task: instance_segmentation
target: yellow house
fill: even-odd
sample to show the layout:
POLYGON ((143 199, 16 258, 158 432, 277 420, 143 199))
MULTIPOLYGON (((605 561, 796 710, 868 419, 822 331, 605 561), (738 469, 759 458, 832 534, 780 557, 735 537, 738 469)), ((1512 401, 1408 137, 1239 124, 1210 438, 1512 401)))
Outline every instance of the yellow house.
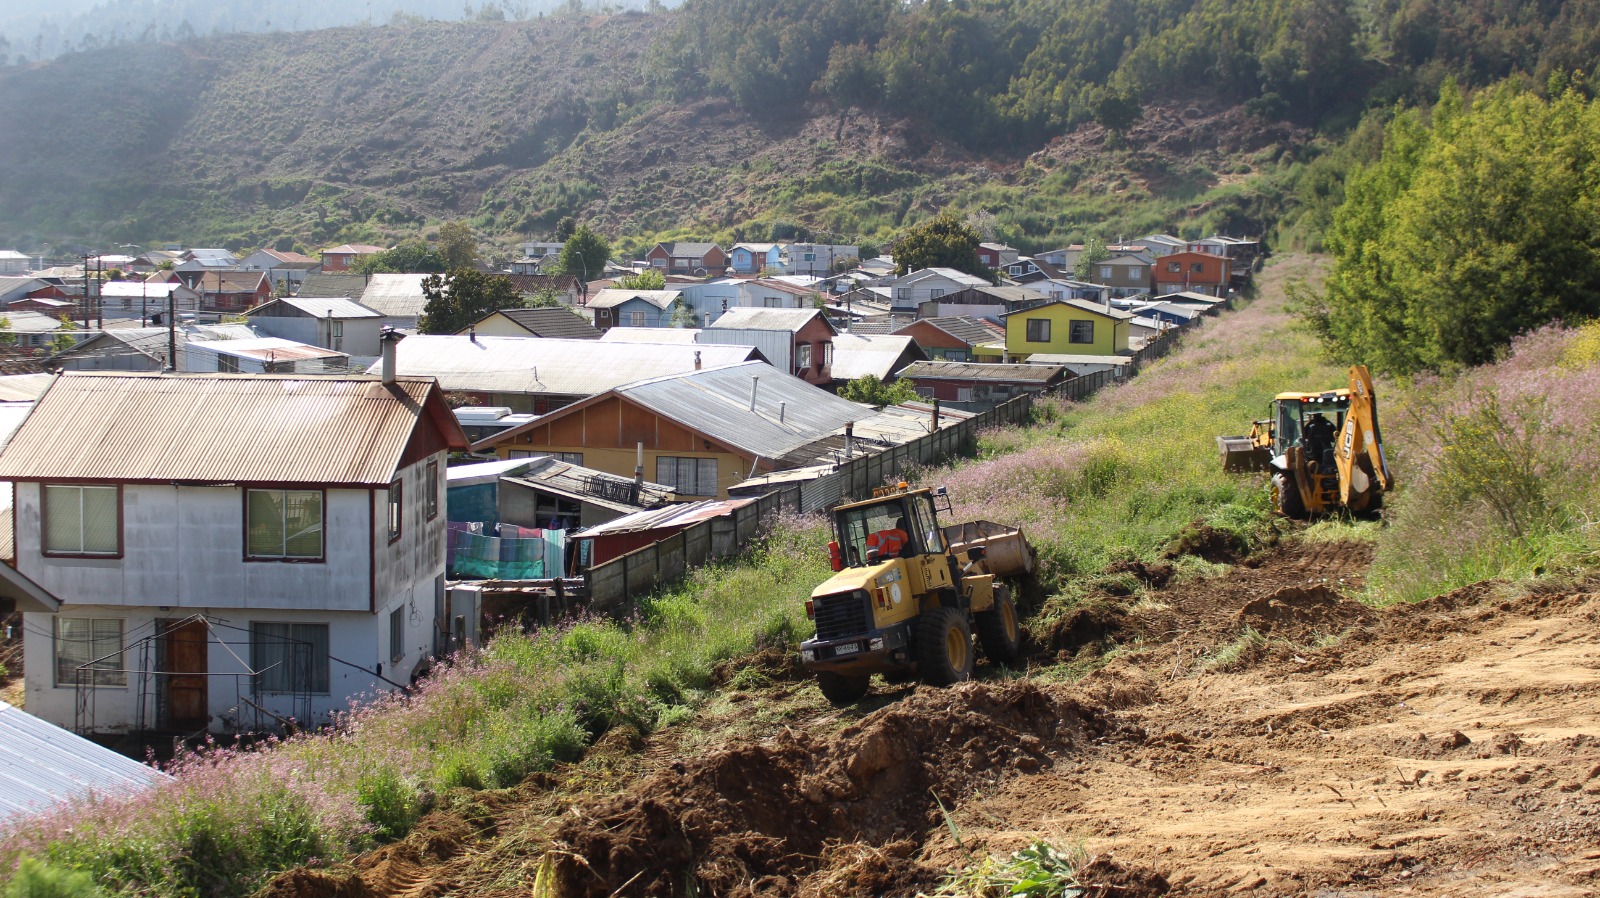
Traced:
POLYGON ((1128 352, 1133 314, 1082 300, 1055 300, 1038 306, 1002 315, 1006 328, 1005 354, 1013 361, 1025 361, 1028 356, 1038 353, 1086 355, 1109 355, 1128 352))

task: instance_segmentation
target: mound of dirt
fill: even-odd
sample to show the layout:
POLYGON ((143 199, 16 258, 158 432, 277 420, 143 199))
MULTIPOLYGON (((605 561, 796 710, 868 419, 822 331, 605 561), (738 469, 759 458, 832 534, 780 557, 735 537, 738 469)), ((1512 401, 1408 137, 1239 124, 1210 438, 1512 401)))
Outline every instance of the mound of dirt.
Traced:
POLYGON ((1326 585, 1284 587, 1250 601, 1239 610, 1237 617, 1238 626, 1251 628, 1262 634, 1302 642, 1321 635, 1332 635, 1354 626, 1370 625, 1376 616, 1362 604, 1348 599, 1326 585))
POLYGON ((1105 573, 1112 575, 1123 574, 1131 575, 1148 588, 1157 589, 1165 587, 1175 575, 1175 568, 1169 564, 1150 564, 1137 560, 1129 560, 1114 563, 1107 567, 1105 573))
POLYGON ((1100 601, 1091 601, 1077 606, 1068 614, 1054 623, 1044 641, 1061 660, 1066 660, 1085 647, 1103 644, 1124 630, 1127 625, 1128 613, 1122 606, 1100 601))
POLYGON ((558 893, 569 897, 714 895, 909 894, 944 872, 917 866, 905 844, 940 824, 940 809, 1013 775, 1037 772, 1103 731, 1101 713, 1025 681, 993 685, 972 683, 949 689, 922 689, 829 738, 788 730, 762 742, 738 744, 701 758, 679 762, 619 795, 577 809, 555 834, 558 893), (887 867, 836 862, 841 855, 889 860, 887 867), (886 869, 892 876, 868 875, 886 869))
POLYGON ((1209 525, 1197 522, 1184 530, 1167 551, 1166 558, 1176 558, 1186 555, 1195 556, 1212 563, 1235 564, 1248 553, 1248 547, 1241 536, 1214 528, 1209 525))

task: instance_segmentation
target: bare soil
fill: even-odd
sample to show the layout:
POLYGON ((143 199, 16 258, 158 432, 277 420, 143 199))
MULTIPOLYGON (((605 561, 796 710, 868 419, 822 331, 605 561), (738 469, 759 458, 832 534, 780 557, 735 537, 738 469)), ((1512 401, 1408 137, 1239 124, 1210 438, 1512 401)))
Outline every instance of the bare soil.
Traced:
POLYGON ((1127 596, 1106 596, 1088 616, 1042 636, 1031 671, 942 689, 879 685, 859 709, 832 710, 783 657, 752 659, 773 683, 759 690, 726 692, 694 722, 644 739, 613 733, 579 766, 432 816, 411 837, 335 870, 287 873, 268 891, 275 896, 525 896, 540 871, 558 896, 911 895, 932 890, 948 870, 1043 839, 1091 853, 1081 878, 1096 895, 1594 895, 1600 883, 1600 601, 1591 586, 1527 592, 1487 583, 1413 606, 1375 610, 1351 600, 1371 555, 1365 543, 1283 544, 1218 576, 1184 579, 1163 565, 1126 571, 1146 585, 1127 596), (1059 677, 1092 659, 1094 672, 1071 683, 1059 677))

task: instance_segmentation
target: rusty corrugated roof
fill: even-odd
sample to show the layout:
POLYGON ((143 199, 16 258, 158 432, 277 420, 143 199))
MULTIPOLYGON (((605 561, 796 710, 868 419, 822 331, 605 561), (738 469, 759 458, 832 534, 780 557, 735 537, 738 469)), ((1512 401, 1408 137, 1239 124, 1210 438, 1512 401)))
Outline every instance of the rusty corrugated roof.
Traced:
POLYGON ((388 484, 409 441, 418 424, 438 426, 452 448, 466 448, 467 442, 433 379, 400 378, 392 387, 373 376, 75 373, 62 374, 39 400, 32 413, 0 455, 0 480, 80 480, 114 482, 282 483, 357 486, 388 484))

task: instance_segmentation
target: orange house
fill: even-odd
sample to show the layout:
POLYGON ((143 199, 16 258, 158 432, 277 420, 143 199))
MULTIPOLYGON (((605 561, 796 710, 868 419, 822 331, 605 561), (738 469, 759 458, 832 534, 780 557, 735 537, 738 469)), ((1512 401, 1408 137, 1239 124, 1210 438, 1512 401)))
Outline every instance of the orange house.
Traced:
POLYGON ((1188 251, 1169 254, 1154 261, 1155 295, 1162 295, 1184 291, 1190 291, 1218 297, 1227 297, 1230 279, 1229 259, 1224 256, 1188 251))

